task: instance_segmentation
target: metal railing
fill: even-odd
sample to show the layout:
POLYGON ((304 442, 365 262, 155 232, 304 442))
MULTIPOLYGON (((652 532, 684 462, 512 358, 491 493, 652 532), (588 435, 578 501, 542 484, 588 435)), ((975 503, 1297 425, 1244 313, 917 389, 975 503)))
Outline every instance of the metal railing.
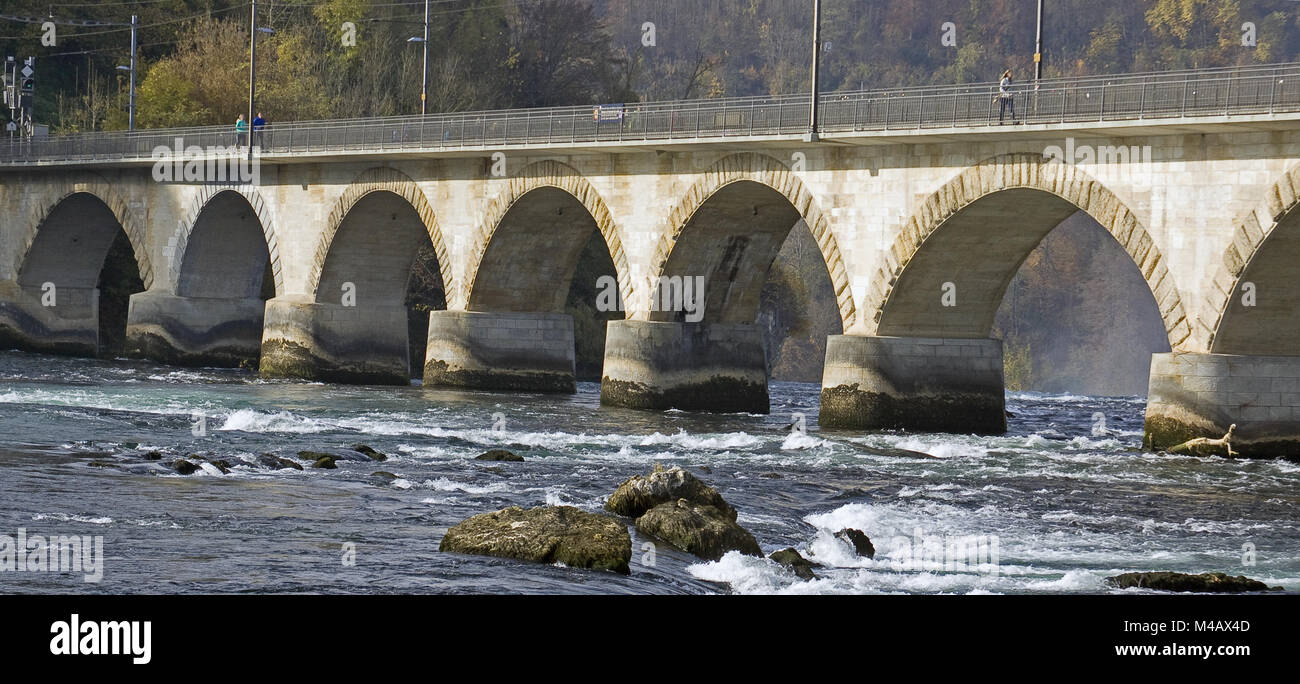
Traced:
MULTIPOLYGON (((278 123, 248 135, 264 156, 318 153, 359 154, 397 150, 489 149, 511 146, 559 145, 797 135, 808 132, 808 96, 804 95, 735 98, 470 112, 416 116, 278 123)), ((1270 65, 1058 79, 1016 84, 1012 89, 1018 121, 1027 124, 1065 124, 1171 118, 1269 114, 1300 111, 1300 62, 1270 65)), ((827 93, 820 96, 819 131, 822 136, 855 132, 957 128, 986 128, 1000 125, 997 82, 827 93)), ((0 165, 18 166, 63 162, 110 162, 152 159, 157 148, 236 146, 234 126, 198 127, 64 135, 4 142, 0 147, 0 165)))

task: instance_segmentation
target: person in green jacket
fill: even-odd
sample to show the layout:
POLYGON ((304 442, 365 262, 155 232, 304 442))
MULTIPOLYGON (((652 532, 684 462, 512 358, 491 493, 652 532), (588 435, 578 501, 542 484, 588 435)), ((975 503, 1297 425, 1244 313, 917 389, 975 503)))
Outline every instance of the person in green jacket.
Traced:
POLYGON ((240 114, 235 124, 236 137, 238 146, 246 144, 248 129, 248 123, 243 114, 240 114))

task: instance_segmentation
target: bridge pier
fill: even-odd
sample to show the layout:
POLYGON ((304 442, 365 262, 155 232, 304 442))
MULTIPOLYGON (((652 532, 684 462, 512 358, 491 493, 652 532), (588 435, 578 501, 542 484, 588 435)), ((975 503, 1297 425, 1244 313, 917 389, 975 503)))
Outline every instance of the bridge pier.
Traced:
POLYGON ((566 314, 445 311, 430 312, 423 385, 492 390, 569 393, 576 392, 574 367, 575 349, 572 317, 566 314))
POLYGON ((1001 340, 991 339, 926 338, 831 335, 828 340, 818 423, 823 427, 863 430, 890 429, 936 432, 1000 434, 1006 431, 1005 397, 1001 340))
POLYGON ((0 348, 16 348, 33 351, 79 356, 97 356, 99 348, 98 288, 59 287, 48 291, 40 287, 22 286, 13 281, 0 281, 0 348))
POLYGON ((1234 450, 1247 457, 1300 457, 1300 356, 1274 356, 1195 353, 1164 353, 1153 355, 1151 367, 1144 436, 1144 448, 1162 450, 1197 437, 1221 438, 1234 423, 1237 427, 1231 444, 1234 450))
POLYGON ((130 296, 126 334, 126 351, 128 355, 146 358, 174 365, 239 367, 256 362, 261 350, 265 301, 259 298, 207 298, 178 296, 165 292, 146 291, 130 296))
POLYGON ((600 403, 607 405, 660 410, 671 408, 721 412, 768 413, 767 368, 761 331, 756 325, 662 322, 620 320, 608 322, 600 403))
POLYGON ((406 309, 404 305, 367 304, 363 307, 317 302, 309 295, 289 295, 266 300, 261 347, 260 373, 268 377, 291 377, 343 383, 409 385, 410 373, 406 309))

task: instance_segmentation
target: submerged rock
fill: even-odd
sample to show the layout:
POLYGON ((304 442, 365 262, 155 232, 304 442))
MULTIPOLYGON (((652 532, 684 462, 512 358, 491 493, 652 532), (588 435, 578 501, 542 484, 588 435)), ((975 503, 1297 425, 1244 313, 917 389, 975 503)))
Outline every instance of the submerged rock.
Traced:
POLYGON ((787 548, 775 552, 770 555, 770 559, 791 570, 800 578, 806 580, 818 579, 812 569, 821 566, 806 559, 794 548, 787 548))
POLYGON ((199 466, 185 459, 178 459, 172 463, 173 469, 180 474, 184 475, 188 475, 193 473, 200 469, 199 466))
POLYGON ((863 446, 862 449, 868 453, 875 455, 900 458, 938 459, 940 458, 929 453, 912 450, 892 447, 876 446, 863 446))
POLYGON ((388 484, 396 480, 399 476, 393 473, 385 471, 375 471, 370 474, 371 479, 383 484, 388 484))
POLYGON ((353 460, 362 461, 370 459, 355 454, 350 456, 317 451, 307 450, 302 450, 297 452, 297 456, 307 461, 314 462, 327 458, 331 459, 335 461, 342 460, 353 460))
POLYGON ((439 551, 495 556, 547 563, 562 563, 568 567, 611 570, 630 575, 631 538, 625 525, 607 516, 585 512, 571 506, 544 506, 526 510, 513 506, 502 510, 473 516, 450 528, 440 543, 439 551))
POLYGON ((683 498, 654 507, 636 520, 636 529, 644 534, 656 537, 697 556, 710 560, 717 560, 730 551, 735 550, 748 555, 762 557, 761 550, 754 536, 734 521, 736 515, 733 508, 729 514, 713 506, 695 503, 683 498))
POLYGON ((205 459, 207 463, 217 468, 223 474, 228 474, 231 472, 232 468, 231 464, 226 460, 222 459, 205 459))
POLYGON ((480 454, 474 460, 490 461, 513 462, 524 462, 524 458, 510 451, 502 449, 493 449, 480 454))
POLYGON ((372 460, 381 462, 386 461, 388 457, 384 454, 364 444, 354 444, 352 449, 368 457, 372 460))
POLYGON ((259 455, 259 463, 264 466, 273 469, 290 469, 303 470, 302 466, 296 462, 286 458, 278 457, 273 454, 267 453, 259 455))
POLYGON ((854 549, 858 556, 874 559, 875 550, 873 545, 868 536, 860 530, 852 528, 845 528, 835 533, 835 537, 843 540, 849 543, 854 549))
POLYGON ((723 499, 716 489, 707 485, 690 473, 678 467, 664 469, 657 463, 652 473, 644 476, 634 476, 625 480, 608 499, 605 508, 614 513, 635 518, 658 506, 683 500, 693 503, 712 507, 721 513, 726 520, 733 522, 737 519, 737 511, 723 499))
POLYGON ((331 455, 326 454, 323 455, 313 463, 311 467, 323 469, 337 469, 336 461, 336 457, 331 455))
POLYGON ((1281 587, 1270 588, 1262 582, 1242 576, 1230 576, 1224 573, 1204 573, 1195 575, 1175 572, 1134 572, 1106 578, 1106 583, 1117 588, 1145 588, 1165 591, 1186 592, 1228 593, 1281 590, 1281 587))
POLYGON ((110 468, 121 469, 120 465, 116 463, 98 460, 93 460, 87 463, 89 467, 104 468, 110 468))
POLYGON ((161 452, 155 450, 147 452, 144 456, 147 460, 161 460, 163 456, 161 452))

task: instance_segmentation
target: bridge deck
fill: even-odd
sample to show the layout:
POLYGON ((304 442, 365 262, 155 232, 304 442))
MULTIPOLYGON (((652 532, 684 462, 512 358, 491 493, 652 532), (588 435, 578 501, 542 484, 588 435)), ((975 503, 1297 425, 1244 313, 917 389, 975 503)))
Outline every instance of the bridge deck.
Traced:
MULTIPOLYGON (((823 142, 856 145, 982 139, 1038 134, 1058 139, 1062 130, 1074 135, 1161 135, 1211 132, 1225 129, 1290 130, 1300 118, 1300 63, 1247 67, 1050 80, 1015 85, 1015 103, 1021 124, 999 124, 998 84, 989 83, 830 93, 819 96, 819 136, 823 142)), ((807 144, 810 101, 808 95, 796 95, 456 113, 425 116, 279 123, 254 136, 263 162, 280 163, 364 157, 479 157, 486 151, 521 149, 566 153, 654 150, 709 146, 732 148, 749 143, 777 146, 807 144)), ((220 149, 236 147, 235 131, 226 126, 65 135, 0 143, 0 167, 134 165, 152 163, 165 148, 177 157, 176 146, 220 149)))

